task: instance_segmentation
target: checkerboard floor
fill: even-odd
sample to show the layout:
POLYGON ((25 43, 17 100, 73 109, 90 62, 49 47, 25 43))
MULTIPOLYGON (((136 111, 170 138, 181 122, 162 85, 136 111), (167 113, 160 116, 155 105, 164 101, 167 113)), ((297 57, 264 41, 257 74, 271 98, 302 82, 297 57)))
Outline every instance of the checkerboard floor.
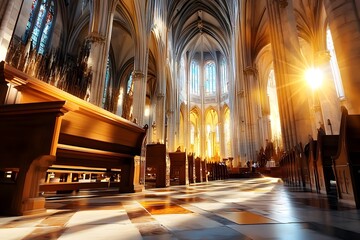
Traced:
POLYGON ((274 178, 257 178, 255 179, 232 179, 193 184, 186 186, 175 186, 159 189, 148 189, 140 193, 126 194, 118 194, 114 191, 83 191, 79 193, 65 196, 61 195, 48 196, 46 206, 48 212, 38 215, 15 217, 0 217, 0 240, 19 239, 58 239, 62 240, 75 239, 102 239, 106 240, 117 239, 151 239, 251 239, 257 240, 268 239, 314 239, 318 240, 333 239, 360 239, 360 211, 353 207, 338 203, 335 199, 330 199, 324 195, 304 191, 284 185, 281 180, 274 178))

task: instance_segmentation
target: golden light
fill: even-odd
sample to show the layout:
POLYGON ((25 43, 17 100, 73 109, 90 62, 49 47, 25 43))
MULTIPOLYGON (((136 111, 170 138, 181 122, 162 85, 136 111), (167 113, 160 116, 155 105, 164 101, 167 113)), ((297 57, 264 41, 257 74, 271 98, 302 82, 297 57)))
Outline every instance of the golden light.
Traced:
POLYGON ((6 57, 7 52, 7 48, 5 46, 1 45, 0 46, 0 61, 4 61, 6 57))
POLYGON ((145 117, 148 117, 150 114, 150 108, 147 106, 146 105, 144 112, 145 117))
POLYGON ((311 68, 305 71, 305 78, 311 88, 314 90, 318 89, 321 85, 323 80, 323 74, 321 70, 317 68, 311 68))

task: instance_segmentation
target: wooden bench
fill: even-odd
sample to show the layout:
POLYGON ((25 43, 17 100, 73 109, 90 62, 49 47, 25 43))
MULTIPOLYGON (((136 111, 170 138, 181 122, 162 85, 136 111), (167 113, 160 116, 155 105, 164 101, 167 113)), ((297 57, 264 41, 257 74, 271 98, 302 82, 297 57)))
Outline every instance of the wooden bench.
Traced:
POLYGON ((340 129, 338 149, 337 154, 333 157, 333 161, 335 172, 336 184, 337 182, 338 197, 340 202, 345 202, 360 208, 360 115, 349 115, 347 109, 344 107, 342 107, 342 113, 340 129))
POLYGON ((0 196, 1 202, 0 213, 8 215, 24 215, 44 211, 45 199, 39 195, 39 185, 43 183, 46 172, 49 167, 54 165, 88 167, 111 169, 121 169, 121 177, 119 192, 134 192, 139 186, 139 174, 140 162, 137 156, 141 155, 144 138, 147 131, 135 124, 41 81, 30 77, 9 66, 5 65, 2 73, 6 81, 16 87, 19 96, 16 104, 2 105, 0 109, 0 133, 1 137, 0 144, 0 196))
POLYGON ((308 144, 307 149, 308 152, 306 153, 308 161, 308 165, 310 181, 310 190, 316 192, 320 192, 320 188, 319 177, 317 166, 317 158, 318 160, 317 154, 318 144, 317 140, 314 140, 311 138, 308 144))
MULTIPOLYGON (((152 170, 152 174, 156 175, 152 177, 155 182, 155 187, 161 188, 170 186, 170 161, 168 153, 166 151, 166 145, 164 144, 148 144, 146 147, 146 167, 147 169, 151 168, 152 170)), ((150 180, 149 178, 146 180, 150 180)))
POLYGON ((203 173, 204 175, 203 169, 203 165, 200 157, 196 157, 198 158, 195 158, 195 170, 196 178, 196 182, 203 182, 203 176, 204 178, 203 173))
POLYGON ((169 152, 170 164, 170 179, 178 178, 179 185, 187 185, 189 184, 188 165, 188 161, 186 152, 169 152))
POLYGON ((318 132, 317 140, 318 144, 317 145, 317 153, 316 167, 318 176, 319 192, 323 194, 331 194, 331 181, 335 181, 335 177, 333 169, 332 156, 336 155, 339 142, 339 135, 323 135, 318 132))
POLYGON ((189 183, 195 183, 196 181, 196 174, 195 165, 195 161, 193 153, 192 153, 188 155, 188 171, 189 179, 189 183))

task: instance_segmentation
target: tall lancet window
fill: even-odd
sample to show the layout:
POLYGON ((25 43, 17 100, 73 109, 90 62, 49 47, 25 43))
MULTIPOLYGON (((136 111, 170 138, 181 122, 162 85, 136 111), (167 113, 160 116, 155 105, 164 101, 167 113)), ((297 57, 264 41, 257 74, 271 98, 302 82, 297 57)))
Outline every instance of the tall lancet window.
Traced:
POLYGON ((331 57, 330 59, 330 63, 333 76, 334 82, 336 89, 338 97, 341 99, 345 98, 345 96, 339 69, 336 57, 335 50, 332 38, 331 32, 329 26, 327 29, 327 48, 329 52, 331 57))
POLYGON ((130 95, 132 95, 133 91, 133 87, 132 74, 130 74, 127 82, 127 89, 126 93, 130 95))
POLYGON ((107 104, 107 99, 109 100, 110 93, 109 92, 111 80, 111 62, 109 57, 108 57, 106 70, 105 79, 104 90, 103 95, 103 99, 102 104, 103 102, 103 107, 106 108, 106 105, 110 104, 108 102, 107 104))
POLYGON ((212 61, 210 61, 205 64, 205 74, 204 72, 205 77, 204 81, 205 91, 205 95, 214 95, 216 91, 216 74, 215 63, 212 61))
POLYGON ((49 43, 51 34, 53 29, 54 22, 55 6, 53 0, 33 0, 32 3, 31 11, 30 15, 23 38, 23 42, 31 41, 31 45, 32 49, 36 49, 39 54, 45 54, 49 43))
POLYGON ((228 80, 227 67, 225 59, 223 58, 221 62, 220 69, 220 73, 222 89, 222 93, 228 93, 228 80))
POLYGON ((193 60, 192 62, 191 60, 190 71, 190 90, 191 94, 198 95, 200 95, 199 80, 200 77, 199 66, 198 62, 193 60))

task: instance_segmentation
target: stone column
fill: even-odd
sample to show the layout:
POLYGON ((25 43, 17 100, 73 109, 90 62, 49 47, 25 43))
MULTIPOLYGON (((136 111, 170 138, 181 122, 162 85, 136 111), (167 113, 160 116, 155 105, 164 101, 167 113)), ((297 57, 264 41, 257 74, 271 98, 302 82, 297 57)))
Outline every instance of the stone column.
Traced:
MULTIPOLYGON (((134 89, 133 102, 133 121, 139 123, 137 124, 143 125, 144 117, 145 106, 146 94, 146 90, 147 84, 146 80, 145 75, 142 71, 134 70, 132 74, 133 84, 134 89)), ((154 141, 157 139, 153 139, 154 141)))
POLYGON ((102 101, 105 82, 105 78, 108 56, 110 45, 113 22, 114 12, 114 7, 116 4, 116 0, 91 0, 91 10, 89 32, 88 40, 91 44, 91 47, 88 62, 88 67, 91 68, 92 76, 90 88, 90 94, 89 101, 97 106, 102 107, 102 101))
POLYGON ((360 94, 359 96, 360 88, 360 81, 358 67, 360 63, 360 53, 359 55, 360 44, 359 40, 360 36, 360 20, 359 13, 360 7, 358 1, 340 0, 324 0, 324 4, 327 15, 336 53, 337 59, 345 93, 345 105, 348 110, 349 114, 360 114, 360 94))
POLYGON ((0 7, 0 61, 4 61, 5 60, 7 51, 14 31, 16 26, 18 16, 19 16, 20 12, 23 2, 23 0, 1 0, 0 7))
MULTIPOLYGON (((216 64, 216 79, 218 79, 216 86, 217 92, 216 90, 217 98, 217 102, 218 122, 219 136, 220 150, 220 154, 219 152, 220 157, 225 158, 226 158, 230 156, 225 156, 226 153, 225 149, 225 145, 224 126, 224 120, 225 122, 223 108, 221 107, 222 99, 221 100, 222 93, 222 89, 221 85, 222 85, 221 79, 220 64, 216 64)), ((217 54, 217 63, 220 63, 221 55, 217 54)))
POLYGON ((259 139, 258 116, 258 108, 259 100, 257 96, 258 92, 257 79, 256 80, 257 74, 257 70, 252 67, 248 67, 244 69, 245 88, 246 88, 245 92, 246 110, 245 108, 246 118, 246 124, 247 140, 246 138, 249 157, 249 160, 256 161, 257 157, 256 153, 259 149, 259 139))
POLYGON ((156 98, 156 116, 155 118, 157 130, 156 134, 156 138, 155 141, 158 142, 165 144, 165 138, 164 140, 165 134, 165 96, 163 93, 159 93, 156 98))
POLYGON ((281 120, 281 125, 285 151, 290 149, 300 142, 304 143, 308 141, 308 135, 311 133, 310 110, 308 106, 307 94, 303 90, 306 83, 303 77, 305 69, 299 69, 299 66, 304 66, 300 52, 300 47, 297 32, 292 1, 279 1, 267 0, 267 7, 269 16, 270 36, 273 54, 278 98, 279 104, 279 109, 281 120))
POLYGON ((136 30, 135 41, 135 51, 134 62, 133 81, 134 85, 133 106, 133 117, 140 126, 144 125, 144 114, 146 99, 147 76, 148 58, 148 41, 150 34, 153 21, 154 1, 134 1, 135 13, 136 16, 134 16, 136 30))
MULTIPOLYGON (((167 137, 168 143, 168 147, 169 151, 175 151, 176 149, 175 145, 177 140, 177 138, 176 140, 178 134, 175 133, 179 131, 176 131, 175 118, 175 114, 173 110, 169 110, 167 113, 167 129, 168 134, 167 137)), ((184 149, 180 149, 183 151, 184 151, 184 149)), ((178 96, 177 94, 176 96, 178 96)))

